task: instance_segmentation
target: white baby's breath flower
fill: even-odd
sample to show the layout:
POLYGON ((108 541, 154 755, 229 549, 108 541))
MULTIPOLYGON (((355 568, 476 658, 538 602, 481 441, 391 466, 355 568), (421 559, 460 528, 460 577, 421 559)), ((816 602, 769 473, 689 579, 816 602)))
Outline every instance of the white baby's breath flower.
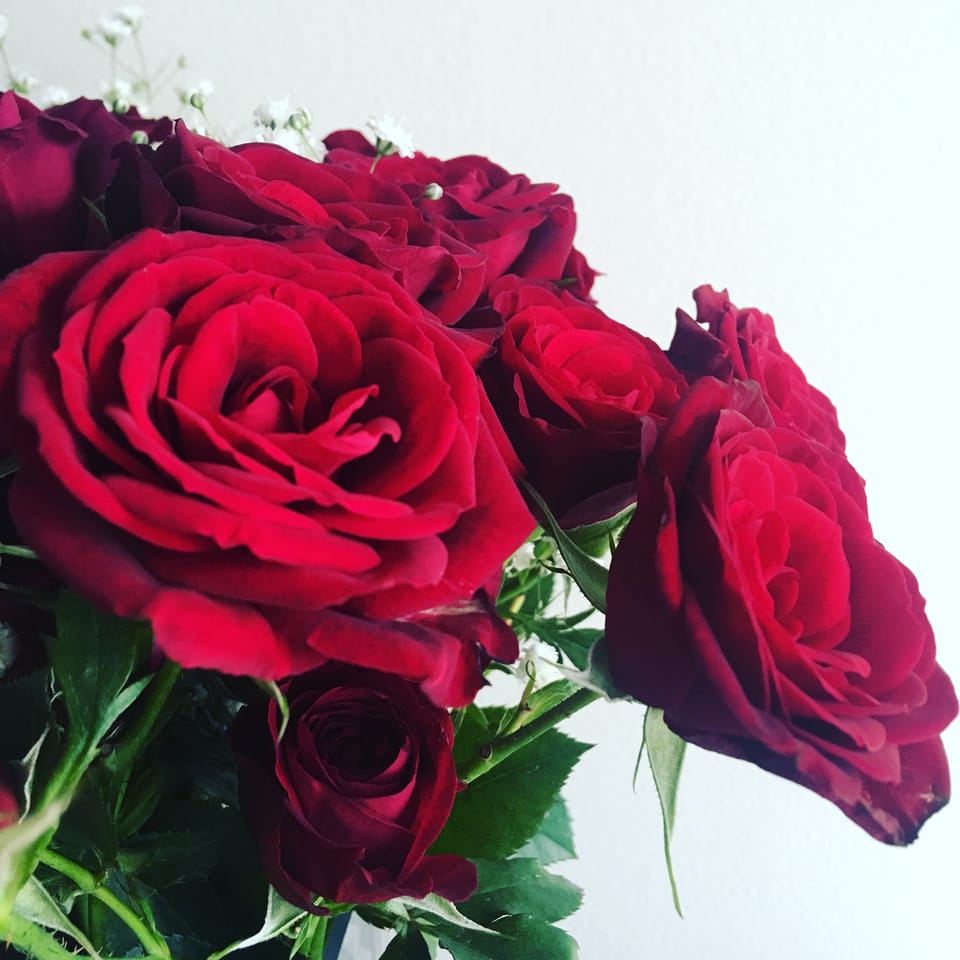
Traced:
POLYGON ((510 566, 518 572, 526 570, 536 565, 537 561, 535 554, 535 543, 531 541, 527 541, 520 546, 515 552, 510 559, 510 566))
POLYGON ((439 183, 431 182, 425 185, 423 193, 423 198, 431 200, 437 200, 442 198, 444 193, 442 186, 439 183))
POLYGON ((275 130, 265 129, 267 135, 264 142, 268 142, 278 145, 291 152, 301 155, 305 153, 306 145, 301 134, 287 126, 275 130))
POLYGON ((22 96, 28 96, 31 90, 38 83, 38 78, 24 71, 17 68, 11 68, 10 72, 11 86, 14 92, 22 96))
POLYGON ((257 106, 254 110, 254 120, 257 125, 272 130, 284 128, 291 115, 290 99, 288 95, 280 99, 273 99, 265 101, 257 106))
POLYGON ((143 9, 135 5, 124 5, 119 10, 115 16, 129 27, 131 31, 136 31, 142 24, 147 15, 143 9))
POLYGON ((410 133, 402 127, 403 120, 397 121, 389 114, 385 114, 380 117, 371 117, 368 121, 367 125, 377 139, 377 146, 378 154, 382 156, 396 153, 403 157, 414 157, 413 139, 410 133))
POLYGON ((132 28, 128 22, 121 18, 122 17, 117 14, 101 18, 96 27, 97 31, 106 43, 110 45, 115 45, 122 39, 128 36, 132 33, 132 28))
POLYGON ((8 18, 4 15, 0 14, 0 44, 5 38, 7 33, 8 27, 8 18))
POLYGON ((34 98, 36 105, 43 109, 63 104, 72 99, 71 94, 64 88, 60 86, 47 86, 39 95, 34 98))

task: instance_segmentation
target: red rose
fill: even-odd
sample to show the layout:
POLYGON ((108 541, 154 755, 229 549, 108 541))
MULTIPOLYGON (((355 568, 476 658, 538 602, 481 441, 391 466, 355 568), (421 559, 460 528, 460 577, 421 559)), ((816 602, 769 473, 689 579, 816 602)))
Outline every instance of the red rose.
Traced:
POLYGON ((635 476, 640 454, 653 448, 659 423, 665 421, 688 386, 656 343, 604 315, 599 309, 544 284, 532 284, 505 277, 493 288, 493 305, 505 324, 497 355, 482 368, 495 406, 533 485, 566 525, 592 522, 617 512, 635 497, 635 476))
POLYGON ((939 734, 958 711, 950 680, 936 663, 934 639, 914 576, 875 540, 867 517, 862 482, 842 456, 794 431, 775 426, 755 386, 725 385, 710 377, 697 381, 670 421, 651 460, 638 471, 638 509, 613 557, 609 580, 607 634, 611 672, 617 685, 643 702, 663 708, 668 725, 687 741, 752 762, 823 794, 873 836, 890 843, 910 843, 925 820, 949 799, 949 774, 939 734))
POLYGON ((15 824, 18 820, 20 815, 19 802, 16 796, 10 788, 0 779, 0 831, 15 824))
POLYGON ((278 743, 280 716, 274 701, 265 710, 244 707, 231 730, 231 741, 239 759, 240 805, 249 830, 257 840, 267 878, 287 901, 319 914, 312 901, 318 896, 340 903, 381 902, 401 895, 421 898, 432 892, 455 901, 467 899, 476 888, 476 868, 468 861, 453 855, 425 855, 449 817, 458 783, 452 755, 453 731, 449 714, 428 701, 414 685, 388 675, 333 664, 280 684, 290 706, 290 720, 283 740, 278 743))
POLYGON ((706 374, 727 382, 751 380, 759 383, 775 423, 798 431, 840 453, 845 450, 845 438, 838 424, 835 407, 826 396, 808 383, 799 366, 780 346, 771 317, 753 308, 741 310, 731 303, 726 291, 719 292, 708 286, 700 286, 693 294, 697 307, 696 322, 682 310, 677 310, 677 328, 668 353, 671 361, 693 381, 706 374))
MULTIPOLYGON (((576 222, 572 198, 556 192, 555 184, 535 184, 523 175, 514 175, 482 156, 463 156, 444 161, 418 153, 410 159, 396 154, 379 159, 375 173, 385 180, 399 184, 432 222, 443 222, 450 230, 487 256, 486 289, 508 272, 529 279, 555 281, 564 278, 575 283, 574 293, 586 298, 596 274, 572 245, 576 222), (424 191, 431 182, 440 186, 444 194, 434 201, 424 191)), ((325 138, 328 152, 324 163, 360 170, 370 169, 376 149, 357 131, 340 131, 325 138)))
POLYGON ((5 386, 8 437, 23 462, 10 495, 11 512, 26 541, 75 588, 119 615, 149 619, 163 652, 183 664, 276 678, 336 658, 423 681, 436 701, 451 705, 469 702, 481 682, 476 639, 486 637, 495 656, 515 656, 517 642, 489 612, 482 589, 496 583, 503 562, 534 526, 488 426, 477 376, 443 327, 426 315, 390 278, 331 251, 319 239, 286 246, 258 241, 148 231, 103 253, 49 256, 11 276, 0 288, 0 312, 7 319, 0 342, 0 383, 5 386))
POLYGON ((321 164, 297 155, 277 145, 254 143, 231 148, 193 133, 180 121, 174 135, 154 150, 130 145, 124 152, 124 166, 106 195, 107 220, 116 235, 149 226, 165 230, 190 229, 214 234, 258 236, 272 239, 298 237, 322 226, 326 242, 353 258, 385 271, 445 323, 453 324, 475 305, 482 291, 485 264, 482 254, 456 236, 430 225, 401 189, 370 173, 321 164))
MULTIPOLYGON (((556 192, 556 184, 534 184, 523 174, 512 174, 483 156, 463 156, 444 161, 418 153, 414 157, 386 156, 377 161, 376 176, 401 186, 428 221, 484 253, 486 260, 484 291, 504 274, 514 274, 528 279, 549 281, 568 280, 572 292, 586 299, 596 275, 573 245, 576 222, 572 198, 556 192), (437 200, 424 191, 428 184, 438 184, 444 192, 437 200)), ((375 157, 375 149, 360 132, 347 130, 331 134, 324 140, 328 150, 324 164, 346 167, 356 171, 368 171, 375 157)))
POLYGON ((109 182, 119 162, 113 156, 114 146, 129 141, 133 130, 142 130, 151 135, 166 135, 170 121, 143 120, 134 110, 121 119, 106 109, 101 102, 81 99, 44 111, 9 91, 0 95, 0 277, 48 252, 77 249, 87 246, 103 246, 107 240, 95 216, 91 214, 87 201, 96 202, 109 182))

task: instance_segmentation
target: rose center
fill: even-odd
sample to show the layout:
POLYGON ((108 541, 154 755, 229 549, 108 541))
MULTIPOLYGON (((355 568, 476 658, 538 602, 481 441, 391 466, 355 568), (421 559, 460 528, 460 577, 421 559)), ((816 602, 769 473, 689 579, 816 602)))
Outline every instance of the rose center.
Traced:
POLYGON ((346 779, 357 781, 371 781, 390 768, 402 750, 406 738, 403 730, 396 720, 383 716, 370 716, 358 718, 331 718, 315 731, 318 753, 324 761, 334 768, 346 779))

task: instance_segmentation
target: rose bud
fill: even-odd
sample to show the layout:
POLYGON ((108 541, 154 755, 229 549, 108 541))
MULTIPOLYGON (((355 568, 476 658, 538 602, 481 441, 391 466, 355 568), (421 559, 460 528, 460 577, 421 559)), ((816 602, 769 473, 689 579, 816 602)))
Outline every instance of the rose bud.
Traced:
POLYGON ((287 901, 315 913, 326 912, 313 904, 317 896, 338 903, 381 902, 401 895, 421 898, 432 892, 457 902, 468 898, 476 887, 476 869, 468 860, 452 855, 425 855, 450 814, 458 783, 452 755, 453 731, 449 714, 431 703, 415 685, 390 675, 337 664, 330 664, 279 684, 291 708, 284 739, 279 740, 281 717, 276 703, 242 708, 229 735, 239 761, 240 806, 246 825, 258 844, 267 879, 287 901))

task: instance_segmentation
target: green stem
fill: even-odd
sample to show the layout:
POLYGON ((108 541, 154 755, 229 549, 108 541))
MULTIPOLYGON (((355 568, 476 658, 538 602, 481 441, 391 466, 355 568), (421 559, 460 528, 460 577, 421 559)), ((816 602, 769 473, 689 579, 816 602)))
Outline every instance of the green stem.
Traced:
POLYGON ((26 956, 44 960, 76 960, 76 955, 61 945, 53 936, 30 921, 12 914, 4 930, 0 930, 0 936, 4 943, 15 947, 26 956))
POLYGON ((523 726, 525 715, 529 710, 529 699, 534 690, 536 683, 536 668, 532 661, 526 661, 525 668, 527 681, 521 695, 520 700, 509 723, 502 731, 502 737, 512 734, 523 726))
POLYGON ((158 934, 150 930, 130 907, 124 903, 111 891, 102 885, 94 875, 79 865, 48 849, 39 854, 40 861, 68 878, 84 893, 100 902, 126 924, 142 945, 148 956, 164 958, 170 960, 171 956, 168 946, 158 934))
POLYGON ((458 771, 458 776, 461 781, 469 783, 530 742, 599 698, 600 694, 588 688, 581 688, 563 701, 518 729, 483 746, 477 756, 463 769, 458 771))
POLYGON ((108 766, 113 772, 122 773, 130 770, 134 762, 143 750, 159 731, 157 721, 182 670, 180 666, 172 661, 166 660, 152 679, 140 699, 140 708, 135 719, 127 729, 108 759, 108 766))
POLYGON ((497 598, 497 607, 501 606, 519 596, 524 596, 530 589, 533 584, 529 583, 519 584, 505 591, 501 591, 497 598))
POLYGON ((89 895, 84 898, 86 905, 86 912, 87 924, 85 930, 93 946, 100 952, 105 948, 106 940, 107 907, 101 901, 89 895))
POLYGON ((325 916, 316 918, 314 929, 305 955, 311 960, 322 960, 327 938, 329 919, 325 916))

